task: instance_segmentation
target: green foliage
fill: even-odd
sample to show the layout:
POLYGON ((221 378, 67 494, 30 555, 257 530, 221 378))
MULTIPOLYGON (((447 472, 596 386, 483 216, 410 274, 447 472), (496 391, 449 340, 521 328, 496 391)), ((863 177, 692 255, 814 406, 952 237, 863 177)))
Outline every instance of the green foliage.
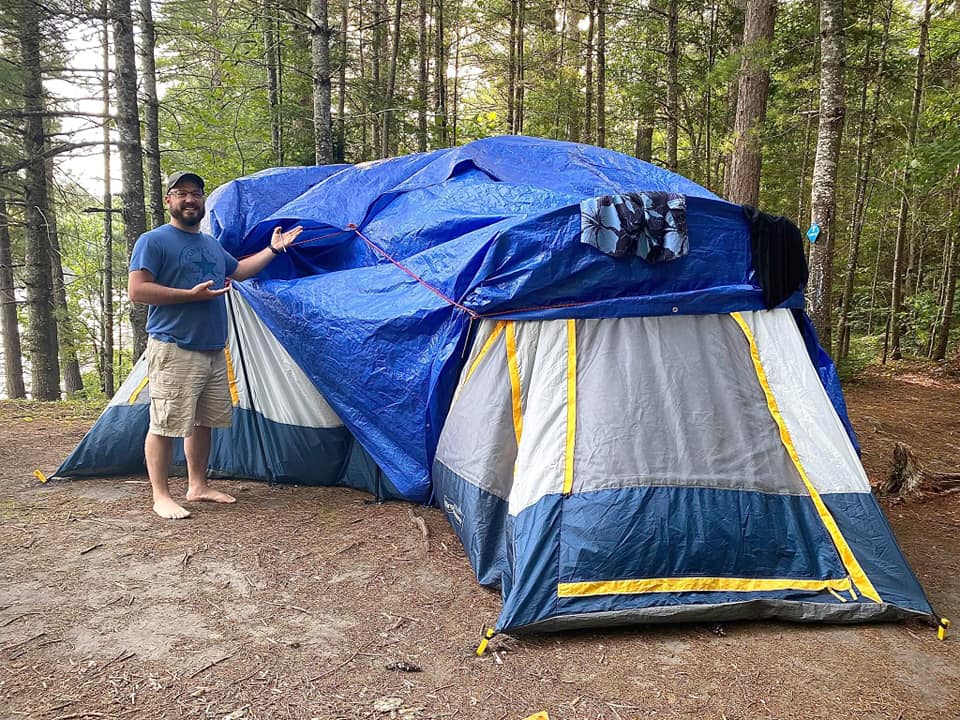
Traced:
MULTIPOLYGON (((904 197, 909 201, 907 244, 920 252, 903 311, 906 350, 924 352, 939 310, 946 219, 957 190, 955 170, 960 153, 960 13, 957 3, 935 3, 916 147, 907 147, 919 33, 916 3, 894 1, 882 75, 877 68, 888 0, 849 0, 845 5, 846 110, 836 197, 834 286, 838 301, 852 248, 858 172, 867 178, 863 226, 854 271, 855 284, 849 319, 854 336, 847 365, 855 369, 882 350, 876 335, 889 306, 897 212, 904 197)), ((284 164, 312 164, 314 160, 312 25, 306 0, 238 0, 230 4, 168 0, 156 6, 163 171, 190 167, 204 175, 212 186, 274 165, 263 31, 268 21, 280 44, 280 114, 284 164)), ((430 0, 428 24, 429 92, 426 105, 430 149, 507 132, 511 0, 430 0), (445 82, 448 134, 440 130, 438 76, 445 82), (438 67, 437 36, 442 13, 445 67, 438 67)), ((793 218, 803 230, 809 222, 810 188, 818 122, 819 33, 817 3, 779 2, 773 44, 744 51, 767 62, 771 72, 766 119, 757 132, 762 144, 761 208, 793 218)), ((721 193, 731 138, 743 21, 742 3, 679 1, 678 29, 678 172, 721 193)), ((653 128, 652 161, 665 164, 667 129, 667 4, 608 0, 606 20, 605 145, 625 153, 635 153, 639 128, 653 128)), ((530 0, 515 6, 523 10, 523 134, 579 141, 585 138, 587 106, 588 3, 530 0)), ((349 18, 342 24, 340 2, 329 3, 334 127, 343 120, 346 162, 376 159, 383 153, 376 141, 386 104, 394 3, 383 0, 349 0, 349 18), (345 74, 343 118, 337 118, 340 68, 345 74), (374 77, 373 58, 380 60, 379 77, 374 77), (385 13, 376 24, 375 8, 385 13)), ((59 217, 70 313, 83 331, 78 346, 85 367, 92 367, 99 336, 101 217, 78 212, 86 202, 75 195, 61 202, 59 217)), ((419 3, 408 1, 402 7, 389 155, 411 152, 418 148, 419 3)), ((20 71, 12 2, 0 9, 0 167, 20 154, 20 71)), ((115 248, 117 324, 124 322, 125 252, 115 248)), ((0 178, 8 197, 19 198, 21 178, 10 172, 0 178)), ((63 65, 63 52, 47 46, 45 65, 63 65)), ((58 3, 47 4, 49 29, 57 26, 58 3)), ((14 256, 22 257, 22 233, 13 227, 14 256)), ((595 115, 597 94, 593 86, 590 112, 595 115)), ((10 210, 17 222, 22 210, 16 205, 10 210)), ((47 32, 50 45, 63 34, 47 32)))
POLYGON ((846 358, 837 361, 836 365, 838 373, 842 382, 848 382, 863 374, 868 368, 876 363, 882 352, 884 337, 882 333, 878 335, 865 335, 855 336, 851 338, 849 353, 846 358))

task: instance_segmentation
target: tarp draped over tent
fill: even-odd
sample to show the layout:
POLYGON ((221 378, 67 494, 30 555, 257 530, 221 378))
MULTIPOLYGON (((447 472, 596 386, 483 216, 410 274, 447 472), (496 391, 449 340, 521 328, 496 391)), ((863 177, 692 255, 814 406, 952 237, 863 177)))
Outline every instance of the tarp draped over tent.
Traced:
MULTIPOLYGON (((238 180, 217 191, 210 201, 210 229, 235 256, 243 256, 262 248, 274 226, 302 225, 307 229, 295 251, 268 267, 267 278, 238 288, 402 494, 421 503, 430 499, 430 468, 471 322, 481 317, 530 318, 598 318, 723 312, 763 308, 762 291, 751 280, 749 226, 740 207, 723 201, 685 178, 620 154, 587 146, 510 136, 481 141, 462 147, 343 168, 301 192, 303 169, 294 169, 290 200, 277 210, 267 203, 260 218, 253 210, 264 187, 275 198, 281 178, 275 171, 238 180), (613 258, 580 243, 580 202, 585 198, 616 194, 637 189, 682 193, 686 196, 690 254, 675 262, 652 265, 638 259, 613 258), (236 230, 238 215, 245 227, 236 230)), ((784 306, 803 307, 799 291, 784 306)))
MULTIPOLYGON (((460 535, 482 583, 502 584, 505 606, 497 628, 550 627, 588 616, 595 622, 719 614, 850 620, 929 614, 929 606, 899 551, 863 475, 833 364, 816 342, 799 287, 773 311, 766 311, 745 212, 683 177, 607 149, 521 137, 500 137, 455 148, 356 165, 268 170, 219 187, 208 200, 208 229, 237 258, 264 248, 274 227, 304 226, 300 241, 255 280, 234 284, 232 334, 263 338, 230 350, 248 354, 248 387, 270 387, 274 402, 240 402, 242 437, 235 428, 218 441, 226 454, 210 462, 215 469, 243 476, 347 484, 418 502, 438 501, 460 535), (585 206, 609 206, 608 197, 638 199, 637 193, 667 193, 687 232, 670 246, 669 262, 651 263, 635 255, 615 257, 581 241, 585 206), (291 393, 322 410, 280 417, 291 393), (323 428, 289 459, 290 436, 307 428, 323 428), (306 467, 308 458, 329 452, 334 464, 324 473, 306 467), (260 461, 229 461, 230 450, 259 452, 260 461)), ((95 428, 57 474, 93 473, 102 459, 95 428)), ((118 405, 132 398, 128 380, 118 405)))

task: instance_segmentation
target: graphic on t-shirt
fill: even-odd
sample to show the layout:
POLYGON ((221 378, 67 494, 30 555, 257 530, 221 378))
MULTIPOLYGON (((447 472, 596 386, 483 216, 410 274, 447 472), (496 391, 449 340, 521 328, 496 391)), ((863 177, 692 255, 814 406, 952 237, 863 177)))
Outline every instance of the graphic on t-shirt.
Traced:
POLYGON ((185 247, 180 255, 180 265, 182 274, 192 286, 208 280, 219 281, 216 259, 208 249, 201 245, 185 247))

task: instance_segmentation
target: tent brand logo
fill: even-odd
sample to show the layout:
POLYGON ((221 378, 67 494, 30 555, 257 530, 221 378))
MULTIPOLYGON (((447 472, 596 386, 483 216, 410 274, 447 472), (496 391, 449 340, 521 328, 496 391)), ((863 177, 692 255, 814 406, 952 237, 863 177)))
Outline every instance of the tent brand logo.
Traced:
POLYGON ((444 510, 449 516, 455 520, 458 526, 462 527, 463 521, 463 513, 461 508, 455 503, 448 498, 444 496, 444 510))

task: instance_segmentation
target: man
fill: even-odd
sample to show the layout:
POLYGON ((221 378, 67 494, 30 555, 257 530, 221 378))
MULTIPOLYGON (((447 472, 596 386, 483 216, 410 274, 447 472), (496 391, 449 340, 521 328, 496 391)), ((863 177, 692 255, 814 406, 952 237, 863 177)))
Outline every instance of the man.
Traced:
POLYGON ((285 232, 275 228, 268 247, 239 261, 226 252, 213 237, 201 232, 198 226, 205 214, 204 180, 193 172, 176 172, 167 178, 165 201, 171 219, 169 223, 143 234, 136 243, 131 256, 128 288, 131 301, 150 305, 146 328, 149 335, 146 353, 151 400, 149 429, 145 442, 145 458, 152 489, 154 512, 164 519, 188 518, 191 513, 174 500, 168 487, 168 473, 172 455, 172 437, 183 437, 188 473, 187 501, 236 502, 234 497, 209 487, 206 475, 211 445, 211 427, 230 427, 232 408, 228 385, 224 349, 228 330, 224 296, 229 290, 229 279, 243 280, 257 274, 294 241, 302 230, 300 226, 285 232))

